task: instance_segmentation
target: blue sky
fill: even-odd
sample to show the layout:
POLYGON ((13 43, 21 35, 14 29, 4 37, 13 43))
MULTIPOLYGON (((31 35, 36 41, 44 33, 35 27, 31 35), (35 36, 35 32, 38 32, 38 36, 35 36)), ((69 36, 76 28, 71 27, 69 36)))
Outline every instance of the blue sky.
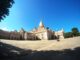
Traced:
POLYGON ((24 28, 26 31, 30 31, 31 30, 35 27, 38 27, 40 20, 42 20, 45 26, 45 27, 49 27, 51 29, 55 31, 57 31, 63 28, 65 31, 65 32, 69 32, 70 31, 72 27, 77 27, 80 31, 80 0, 14 0, 15 2, 15 3, 11 9, 10 7, 10 15, 5 18, 1 23, 0 21, 0 29, 12 31, 10 30, 20 30, 20 28, 24 28))

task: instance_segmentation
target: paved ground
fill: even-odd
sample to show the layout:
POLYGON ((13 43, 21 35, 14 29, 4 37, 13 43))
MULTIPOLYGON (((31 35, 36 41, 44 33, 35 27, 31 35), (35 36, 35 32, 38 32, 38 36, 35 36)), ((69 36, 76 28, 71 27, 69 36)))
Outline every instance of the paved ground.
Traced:
POLYGON ((0 41, 11 45, 16 46, 23 49, 27 49, 38 50, 38 51, 43 50, 57 50, 68 49, 72 49, 76 47, 80 47, 80 37, 76 37, 72 38, 64 39, 58 42, 59 41, 53 40, 51 40, 47 41, 49 40, 36 41, 26 41, 28 40, 23 41, 9 40, 5 40, 1 39, 0 41))

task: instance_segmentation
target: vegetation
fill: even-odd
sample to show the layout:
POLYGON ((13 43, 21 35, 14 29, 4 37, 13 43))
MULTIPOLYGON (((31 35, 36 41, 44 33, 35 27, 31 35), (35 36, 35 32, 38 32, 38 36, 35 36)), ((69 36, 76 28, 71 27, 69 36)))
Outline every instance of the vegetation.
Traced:
POLYGON ((75 27, 71 29, 71 32, 68 32, 64 33, 64 37, 67 38, 71 37, 80 36, 80 32, 79 32, 78 28, 75 27))
POLYGON ((79 36, 79 32, 78 28, 72 28, 72 35, 75 36, 79 36))
POLYGON ((11 8, 14 2, 13 0, 0 0, 0 21, 4 19, 5 17, 9 15, 9 8, 11 8))
POLYGON ((72 37, 72 33, 70 32, 66 32, 65 34, 64 32, 64 37, 67 38, 68 38, 72 37))

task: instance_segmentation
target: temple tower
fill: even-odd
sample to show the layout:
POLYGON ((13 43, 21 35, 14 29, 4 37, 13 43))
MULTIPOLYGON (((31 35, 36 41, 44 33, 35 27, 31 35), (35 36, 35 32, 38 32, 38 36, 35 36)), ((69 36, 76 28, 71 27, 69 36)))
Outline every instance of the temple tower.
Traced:
POLYGON ((44 28, 44 25, 42 21, 40 21, 39 28, 44 28))

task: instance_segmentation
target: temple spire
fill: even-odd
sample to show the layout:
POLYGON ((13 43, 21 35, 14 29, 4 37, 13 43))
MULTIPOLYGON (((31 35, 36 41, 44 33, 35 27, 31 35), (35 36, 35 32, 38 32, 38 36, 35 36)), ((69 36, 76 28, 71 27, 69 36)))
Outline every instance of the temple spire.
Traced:
POLYGON ((40 27, 44 27, 44 25, 41 19, 39 26, 40 27))

